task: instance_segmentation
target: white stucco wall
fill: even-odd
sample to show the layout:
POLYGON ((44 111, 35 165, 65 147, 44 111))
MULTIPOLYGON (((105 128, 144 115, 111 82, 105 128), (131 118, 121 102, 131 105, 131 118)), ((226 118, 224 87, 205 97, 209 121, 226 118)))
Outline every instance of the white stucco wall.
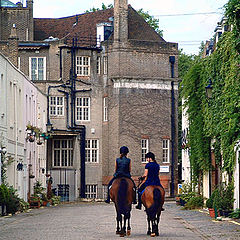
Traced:
POLYGON ((45 185, 45 180, 41 168, 46 169, 46 144, 44 144, 39 147, 36 142, 30 143, 26 140, 27 133, 26 132, 26 127, 28 123, 45 131, 47 102, 46 96, 42 94, 34 84, 28 80, 29 79, 1 54, 0 55, 0 93, 1 91, 0 98, 1 102, 0 106, 0 142, 5 142, 7 149, 7 159, 11 162, 8 166, 7 171, 7 179, 8 183, 18 190, 19 196, 25 200, 27 200, 27 195, 29 187, 29 164, 32 164, 32 172, 35 177, 32 181, 31 188, 36 180, 42 180, 45 185), (23 164, 23 171, 16 171, 18 162, 23 164))

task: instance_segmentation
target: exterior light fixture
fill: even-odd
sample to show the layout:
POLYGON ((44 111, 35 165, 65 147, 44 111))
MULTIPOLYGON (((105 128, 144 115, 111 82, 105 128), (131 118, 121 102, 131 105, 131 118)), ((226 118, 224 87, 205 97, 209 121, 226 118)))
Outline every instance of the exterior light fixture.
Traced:
POLYGON ((212 82, 209 78, 209 82, 208 86, 205 87, 206 93, 206 97, 209 99, 213 98, 212 97, 212 93, 213 85, 212 87, 212 82))
POLYGON ((50 121, 48 119, 48 123, 46 124, 47 132, 51 132, 52 130, 52 125, 50 121))

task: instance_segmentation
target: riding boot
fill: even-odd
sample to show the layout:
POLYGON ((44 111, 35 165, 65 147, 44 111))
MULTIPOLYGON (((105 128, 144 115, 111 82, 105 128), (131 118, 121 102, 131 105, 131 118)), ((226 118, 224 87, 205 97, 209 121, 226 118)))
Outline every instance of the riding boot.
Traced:
POLYGON ((136 210, 137 209, 141 210, 142 205, 141 198, 141 194, 138 193, 138 205, 136 206, 136 210))
POLYGON ((107 196, 107 200, 106 198, 105 203, 109 203, 108 204, 110 203, 110 198, 109 189, 108 187, 107 196))
POLYGON ((133 189, 134 193, 133 202, 131 203, 136 204, 137 204, 136 197, 136 188, 133 189))

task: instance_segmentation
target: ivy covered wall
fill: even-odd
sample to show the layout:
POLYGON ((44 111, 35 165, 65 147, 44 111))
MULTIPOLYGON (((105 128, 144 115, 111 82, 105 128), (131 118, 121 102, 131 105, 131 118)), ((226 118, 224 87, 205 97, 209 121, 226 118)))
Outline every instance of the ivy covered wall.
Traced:
POLYGON ((196 58, 195 62, 183 79, 182 84, 182 95, 186 100, 187 109, 189 120, 189 133, 188 140, 190 144, 190 159, 192 170, 193 180, 197 180, 202 173, 211 168, 211 161, 210 157, 211 147, 211 139, 214 139, 214 149, 216 160, 219 166, 223 166, 223 171, 227 171, 231 178, 235 163, 235 157, 234 148, 236 141, 240 139, 240 48, 240 4, 239 0, 230 0, 225 6, 225 14, 228 19, 228 25, 231 26, 232 31, 223 33, 217 45, 215 50, 208 58, 196 58), (210 79, 212 82, 213 90, 211 99, 207 99, 205 92, 205 88, 208 84, 210 79))

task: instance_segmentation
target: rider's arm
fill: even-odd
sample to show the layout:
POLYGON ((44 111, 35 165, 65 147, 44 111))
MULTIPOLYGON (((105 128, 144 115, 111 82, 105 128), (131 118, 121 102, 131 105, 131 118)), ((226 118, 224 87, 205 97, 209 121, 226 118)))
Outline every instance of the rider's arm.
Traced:
POLYGON ((143 182, 141 183, 144 183, 147 179, 148 173, 148 169, 145 169, 144 175, 141 177, 144 178, 143 182))

